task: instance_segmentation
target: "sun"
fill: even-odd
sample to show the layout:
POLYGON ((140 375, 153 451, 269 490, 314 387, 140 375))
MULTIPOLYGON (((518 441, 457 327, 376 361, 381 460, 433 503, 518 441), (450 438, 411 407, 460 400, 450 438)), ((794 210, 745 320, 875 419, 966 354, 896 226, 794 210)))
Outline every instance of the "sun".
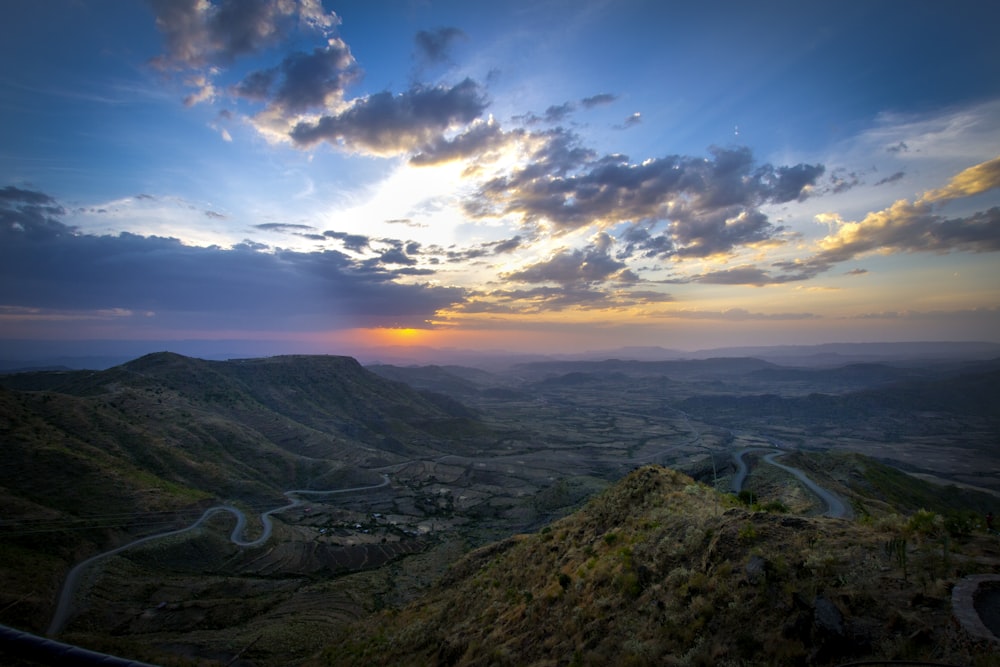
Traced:
POLYGON ((404 346, 410 346, 425 343, 430 331, 424 329, 405 327, 381 327, 370 330, 373 338, 381 345, 404 346))

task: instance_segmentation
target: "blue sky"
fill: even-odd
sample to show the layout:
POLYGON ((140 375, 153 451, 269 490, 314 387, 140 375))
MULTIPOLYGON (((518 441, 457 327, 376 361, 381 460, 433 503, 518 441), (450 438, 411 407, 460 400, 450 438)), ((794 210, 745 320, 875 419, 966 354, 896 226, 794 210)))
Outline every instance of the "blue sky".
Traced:
POLYGON ((317 0, 161 0, 145 2, 49 0, 0 6, 0 341, 242 341, 255 353, 309 351, 341 353, 394 344, 549 352, 647 345, 692 349, 724 345, 916 340, 1000 340, 1000 42, 994 38, 1000 6, 972 1, 760 2, 321 2, 317 0))

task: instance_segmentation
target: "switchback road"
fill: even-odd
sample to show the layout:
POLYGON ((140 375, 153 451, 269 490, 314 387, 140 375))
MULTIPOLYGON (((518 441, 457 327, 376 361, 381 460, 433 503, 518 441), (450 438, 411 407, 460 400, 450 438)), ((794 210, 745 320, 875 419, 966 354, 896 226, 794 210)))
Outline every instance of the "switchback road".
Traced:
POLYGON ((769 452, 763 457, 764 461, 791 474, 809 490, 816 495, 826 504, 827 508, 823 515, 833 518, 850 518, 853 514, 849 507, 840 497, 816 483, 800 469, 778 463, 774 459, 787 453, 783 451, 775 451, 771 449, 752 448, 733 453, 733 459, 737 467, 737 471, 733 478, 732 486, 734 493, 738 493, 742 488, 748 473, 747 465, 743 460, 743 455, 749 452, 769 452))
POLYGON ((253 540, 243 539, 247 521, 245 514, 239 509, 230 505, 216 506, 208 509, 193 523, 186 527, 166 532, 143 537, 111 550, 93 556, 79 563, 70 570, 64 582, 56 610, 46 634, 51 637, 61 632, 72 611, 72 602, 83 572, 95 562, 148 542, 182 534, 196 529, 212 516, 221 512, 227 512, 236 516, 236 524, 229 538, 235 544, 242 547, 252 547, 261 545, 269 539, 273 530, 271 515, 289 510, 304 503, 300 496, 310 495, 317 496, 357 492, 385 487, 390 483, 388 475, 383 474, 383 482, 373 485, 331 490, 290 490, 283 493, 291 501, 287 504, 259 514, 263 529, 261 535, 253 540))

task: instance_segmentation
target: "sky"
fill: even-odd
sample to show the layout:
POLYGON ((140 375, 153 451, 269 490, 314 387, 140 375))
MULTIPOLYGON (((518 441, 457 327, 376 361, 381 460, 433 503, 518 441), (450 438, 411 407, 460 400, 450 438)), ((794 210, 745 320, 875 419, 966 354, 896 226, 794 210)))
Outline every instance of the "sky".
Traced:
POLYGON ((421 0, 43 0, 0 3, 0 358, 30 341, 80 350, 96 340, 155 346, 201 340, 257 353, 316 352, 347 354, 384 345, 548 353, 650 346, 687 350, 722 346, 888 341, 1000 341, 1000 4, 975 0, 851 0, 847 2, 664 2, 660 0, 510 0, 500 3, 421 0))

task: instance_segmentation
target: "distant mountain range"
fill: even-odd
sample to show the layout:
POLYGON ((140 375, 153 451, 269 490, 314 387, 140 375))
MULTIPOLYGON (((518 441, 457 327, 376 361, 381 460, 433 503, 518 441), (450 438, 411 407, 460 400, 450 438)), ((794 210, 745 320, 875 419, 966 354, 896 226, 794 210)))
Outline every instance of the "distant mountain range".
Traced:
MULTIPOLYGON (((501 370, 516 364, 550 361, 599 360, 664 361, 668 360, 751 357, 783 365, 806 367, 833 367, 851 363, 882 362, 896 363, 1000 358, 1000 342, 929 342, 829 343, 825 344, 727 347, 686 351, 655 346, 634 346, 565 354, 522 353, 499 350, 474 350, 417 346, 367 347, 343 351, 366 365, 449 365, 501 370)), ((244 341, 88 341, 77 343, 8 340, 0 343, 0 372, 71 369, 107 369, 156 350, 166 350, 206 360, 223 360, 248 357, 287 356, 288 345, 277 341, 248 343, 244 341)), ((291 350, 296 353, 315 354, 316 350, 303 351, 291 350)))

